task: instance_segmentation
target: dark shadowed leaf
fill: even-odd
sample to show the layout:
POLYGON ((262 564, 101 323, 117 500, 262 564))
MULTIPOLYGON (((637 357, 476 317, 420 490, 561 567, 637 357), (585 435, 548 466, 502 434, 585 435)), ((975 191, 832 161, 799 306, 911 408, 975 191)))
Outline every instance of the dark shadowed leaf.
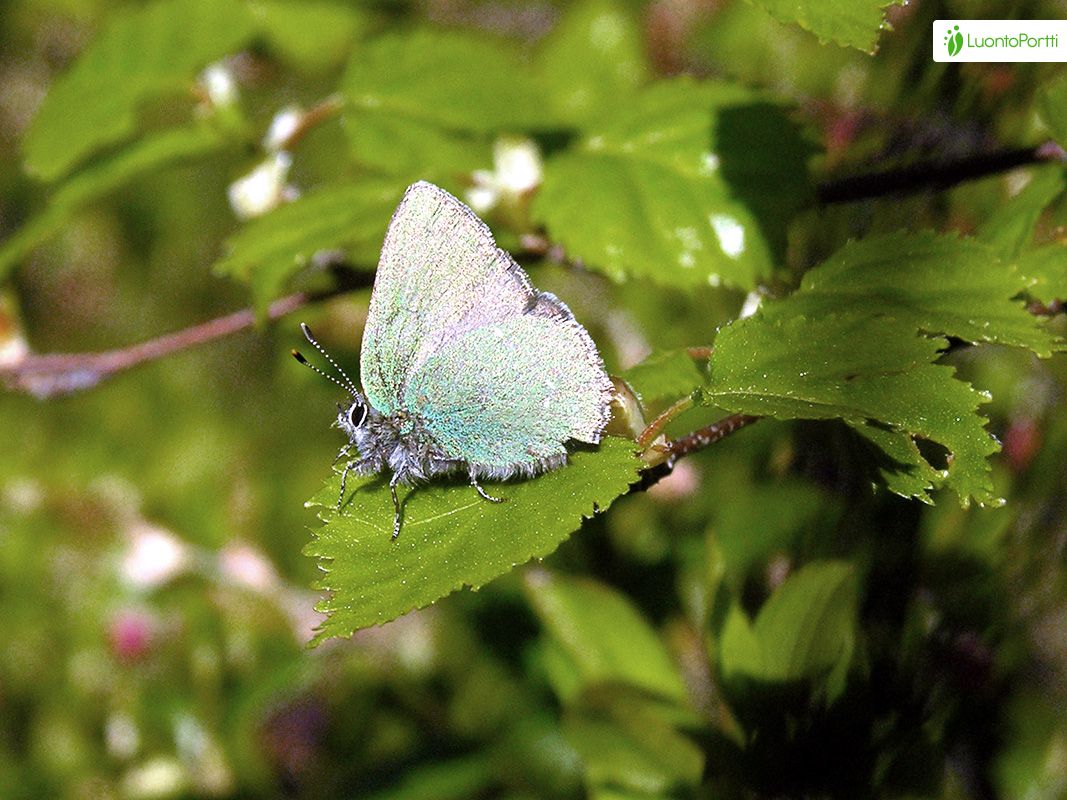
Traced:
POLYGON ((573 453, 569 465, 530 480, 486 485, 490 492, 507 499, 497 505, 483 500, 464 482, 435 482, 404 493, 404 525, 399 539, 392 540, 393 507, 386 479, 376 475, 351 480, 343 511, 335 512, 341 476, 335 474, 308 504, 318 508, 324 524, 314 531, 314 538, 304 551, 318 560, 325 574, 318 586, 330 593, 316 607, 327 614, 315 640, 348 635, 361 628, 383 623, 415 608, 425 606, 464 586, 477 587, 532 558, 545 556, 598 509, 603 510, 633 482, 642 463, 633 455, 633 442, 608 437, 597 449, 573 453))

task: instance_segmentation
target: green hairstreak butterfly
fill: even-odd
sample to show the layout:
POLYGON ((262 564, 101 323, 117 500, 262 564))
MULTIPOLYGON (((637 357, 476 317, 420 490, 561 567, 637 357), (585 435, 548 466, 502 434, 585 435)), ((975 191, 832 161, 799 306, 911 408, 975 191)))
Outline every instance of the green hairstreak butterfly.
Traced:
MULTIPOLYGON (((534 288, 522 268, 496 244, 488 227, 463 203, 434 184, 419 182, 409 187, 392 217, 382 249, 361 344, 361 391, 302 325, 305 335, 341 376, 327 376, 352 396, 339 410, 337 424, 350 440, 338 456, 348 458, 342 474, 340 508, 348 474, 389 473, 395 513, 393 538, 399 535, 402 519, 397 484, 411 485, 450 473, 464 474, 482 497, 495 502, 478 481, 530 477, 565 464, 569 440, 597 444, 609 419, 613 387, 591 337, 558 297, 534 288)), ((298 361, 312 366, 295 350, 298 361)))

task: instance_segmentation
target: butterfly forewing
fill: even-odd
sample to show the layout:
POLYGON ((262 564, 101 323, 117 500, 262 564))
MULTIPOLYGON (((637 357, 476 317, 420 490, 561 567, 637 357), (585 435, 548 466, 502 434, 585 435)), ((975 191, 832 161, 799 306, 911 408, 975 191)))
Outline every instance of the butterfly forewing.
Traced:
POLYGON ((445 191, 427 182, 411 185, 391 219, 378 267, 361 352, 361 378, 370 402, 386 415, 402 407, 405 387, 417 368, 432 354, 467 331, 517 315, 527 306, 532 290, 522 271, 507 254, 497 248, 488 228, 468 208, 445 191))

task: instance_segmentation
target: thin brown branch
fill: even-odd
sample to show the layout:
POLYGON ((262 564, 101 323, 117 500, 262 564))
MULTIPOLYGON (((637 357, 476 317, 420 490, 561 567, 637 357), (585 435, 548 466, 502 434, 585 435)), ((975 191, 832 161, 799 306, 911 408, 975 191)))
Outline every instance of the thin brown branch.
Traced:
POLYGON ((761 417, 743 414, 733 414, 672 441, 668 446, 667 458, 664 462, 648 469, 641 473, 641 479, 630 488, 631 493, 645 491, 670 474, 679 459, 709 447, 730 435, 759 420, 761 417))
MULTIPOLYGON (((115 374, 145 362, 157 359, 251 328, 257 320, 253 308, 243 310, 124 348, 92 353, 51 354, 29 355, 14 363, 0 367, 0 383, 10 390, 24 392, 42 399, 90 388, 115 374)), ((296 293, 280 299, 270 305, 265 315, 270 321, 282 317, 306 305, 313 297, 304 293, 296 293)))
POLYGON ((930 189, 941 190, 968 181, 1026 166, 1048 163, 1067 163, 1067 152, 1053 140, 1034 147, 1009 149, 972 155, 947 161, 919 163, 880 172, 857 175, 824 182, 817 187, 817 198, 823 204, 850 202, 930 189))

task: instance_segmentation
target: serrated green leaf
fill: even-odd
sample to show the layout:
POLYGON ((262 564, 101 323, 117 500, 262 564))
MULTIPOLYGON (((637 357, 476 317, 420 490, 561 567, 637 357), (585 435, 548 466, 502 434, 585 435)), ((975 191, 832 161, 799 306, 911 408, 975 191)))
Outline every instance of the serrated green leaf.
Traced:
POLYGON ((1046 86, 1041 94, 1038 106, 1042 119, 1050 129, 1054 138, 1062 146, 1067 146, 1067 75, 1062 75, 1046 86))
POLYGON ((554 110, 554 117, 562 123, 581 126, 596 122, 610 112, 615 113, 626 97, 648 79, 649 71, 640 27, 631 9, 613 0, 584 0, 571 6, 540 48, 538 55, 538 72, 544 83, 547 97, 554 110))
POLYGON ((228 141, 218 132, 207 125, 169 130, 143 138, 108 157, 91 163, 70 177, 53 192, 45 209, 0 245, 0 279, 35 247, 58 232, 78 210, 135 178, 174 163, 204 156, 225 146, 228 141))
POLYGON ((1019 255, 1032 239, 1035 226, 1044 210, 1067 188, 1064 169, 1057 165, 1050 165, 1046 168, 1034 170, 1030 181, 1017 195, 999 207, 982 226, 979 235, 981 239, 995 248, 1003 258, 1013 258, 1019 255))
POLYGON ((1067 300, 1067 245, 1057 242, 1025 252, 1016 261, 1017 270, 1026 278, 1028 285, 1028 293, 1044 303, 1067 300))
POLYGON ((610 682, 626 684, 679 701, 684 701, 686 693, 677 670, 660 638, 641 614, 623 595, 604 585, 588 579, 572 578, 539 570, 526 574, 525 587, 530 603, 549 632, 577 667, 585 685, 610 682))
POLYGON ((612 116, 589 128, 581 142, 547 160, 544 183, 533 204, 533 215, 547 226, 550 239, 563 245, 568 254, 619 280, 629 275, 645 277, 670 285, 724 284, 749 290, 770 271, 784 240, 786 223, 810 196, 805 163, 808 150, 780 109, 737 86, 676 79, 660 82, 636 95, 612 116))
POLYGON ((904 5, 904 0, 748 0, 762 7, 781 22, 794 23, 816 35, 822 41, 833 41, 840 45, 853 47, 868 53, 876 52, 879 33, 885 26, 885 7, 894 4, 904 5))
POLYGON ((829 671, 841 661, 850 659, 855 643, 858 601, 855 575, 850 563, 827 561, 808 564, 790 576, 771 596, 758 613, 754 626, 754 632, 761 645, 763 656, 763 678, 773 681, 787 681, 816 677, 829 671))
POLYGON ((728 608, 718 639, 718 662, 722 675, 729 680, 739 675, 762 676, 765 670, 762 646, 748 617, 738 604, 734 603, 728 608))
POLYGON ((344 120, 354 156, 360 162, 404 177, 432 179, 491 165, 490 147, 495 134, 520 131, 543 124, 545 102, 532 73, 520 63, 514 45, 468 33, 419 28, 408 33, 387 35, 368 43, 354 54, 341 86, 349 101, 344 120))
POLYGON ((923 332, 953 336, 973 343, 986 342, 1029 348, 1041 356, 1050 356, 1056 341, 1043 322, 1027 312, 1021 301, 1012 299, 1026 287, 1026 281, 1011 265, 1002 261, 994 250, 977 240, 924 232, 915 234, 899 233, 866 239, 848 244, 826 262, 805 275, 800 290, 792 296, 790 312, 815 317, 840 310, 868 308, 870 312, 894 317, 901 323, 923 332))
POLYGON ((375 264, 392 213, 404 191, 404 184, 397 179, 364 177, 353 183, 328 186, 300 198, 248 223, 226 242, 227 255, 215 264, 217 274, 232 276, 250 283, 258 307, 262 308, 276 297, 285 282, 302 268, 316 251, 338 248, 348 251, 355 263, 371 267, 375 264))
POLYGON ((253 19, 245 6, 235 0, 162 0, 146 6, 115 12, 107 28, 52 86, 33 121, 23 145, 27 170, 46 180, 53 181, 96 150, 129 136, 136 129, 136 114, 140 106, 151 98, 172 92, 187 92, 198 70, 213 61, 240 48, 254 36, 253 19))
POLYGON ((596 510, 604 510, 635 480, 642 463, 634 456, 632 442, 608 437, 596 450, 573 452, 568 466, 529 480, 490 486, 491 492, 507 500, 497 505, 480 498, 467 484, 435 482, 404 494, 404 527, 398 540, 391 540, 393 508, 387 481, 376 475, 350 480, 346 502, 340 514, 334 511, 341 477, 335 474, 308 504, 320 508, 324 522, 304 551, 318 560, 325 574, 318 586, 330 594, 316 606, 328 616, 317 631, 316 642, 390 620, 412 609, 427 605, 464 586, 477 588, 519 564, 549 553, 596 510))
POLYGON ((942 481, 942 475, 925 460, 915 441, 908 433, 868 423, 849 423, 853 430, 874 445, 871 455, 874 469, 878 478, 887 489, 901 496, 914 498, 932 505, 929 489, 942 481))
POLYGON ((321 71, 340 63, 345 57, 353 38, 368 24, 361 9, 332 2, 321 2, 317 0, 299 0, 295 3, 281 0, 256 0, 250 7, 269 45, 283 57, 298 66, 313 71, 321 71))
POLYGON ((625 371, 622 376, 639 396, 646 407, 653 406, 662 401, 677 399, 686 396, 705 384, 707 379, 706 367, 702 361, 693 358, 686 348, 655 353, 638 364, 625 371))
POLYGON ((861 309, 814 318, 789 315, 793 297, 722 329, 716 339, 706 400, 730 411, 781 418, 839 419, 858 427, 872 420, 913 437, 936 441, 952 454, 948 471, 938 475, 957 492, 965 504, 970 496, 984 504, 996 504, 986 459, 999 448, 984 428, 985 419, 975 412, 985 398, 969 385, 956 379, 952 368, 932 363, 947 344, 943 339, 918 335, 911 325, 890 317, 874 317, 861 309))

